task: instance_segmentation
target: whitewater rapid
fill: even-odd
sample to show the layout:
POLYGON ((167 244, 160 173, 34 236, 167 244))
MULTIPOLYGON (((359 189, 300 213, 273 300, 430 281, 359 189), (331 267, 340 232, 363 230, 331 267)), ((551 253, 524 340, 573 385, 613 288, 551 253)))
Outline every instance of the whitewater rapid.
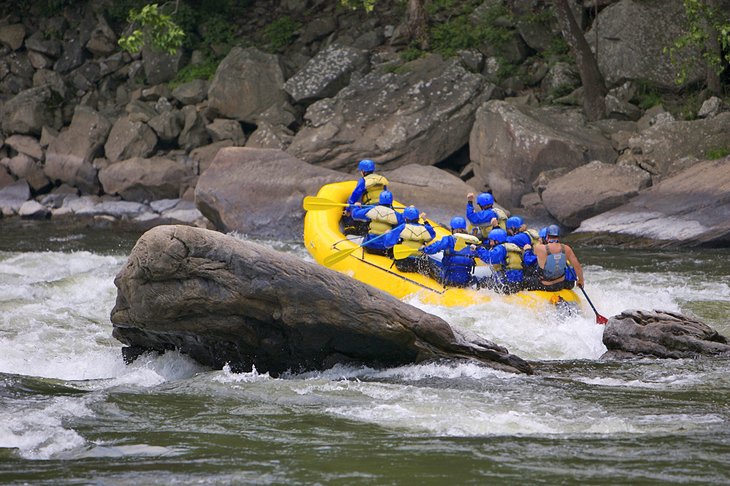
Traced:
MULTIPOLYGON (((630 416, 611 413, 603 402, 588 400, 574 389, 589 386, 605 390, 619 388, 664 390, 702 385, 709 376, 684 361, 644 365, 641 376, 618 370, 606 377, 587 364, 603 355, 602 330, 587 305, 581 315, 562 319, 550 313, 537 314, 528 308, 510 306, 500 300, 467 308, 448 308, 425 305, 414 299, 410 303, 508 348, 513 354, 542 363, 541 376, 519 376, 492 370, 473 363, 415 365, 383 370, 342 366, 326 371, 273 378, 255 371, 236 374, 227 369, 211 371, 175 351, 161 356, 147 354, 130 365, 123 364, 119 344, 113 337, 109 315, 117 296, 113 279, 126 260, 126 255, 103 255, 81 250, 77 252, 0 252, 0 377, 7 392, 0 403, 0 447, 17 449, 22 458, 39 459, 67 457, 175 454, 143 444, 133 447, 90 441, 68 424, 111 413, 106 408, 107 397, 122 390, 143 394, 171 388, 185 392, 252 401, 265 413, 280 413, 288 407, 309 407, 319 414, 401 430, 406 434, 462 437, 522 434, 616 434, 670 431, 680 428, 712 426, 724 420, 710 412, 687 420, 678 415, 655 416, 651 411, 630 416), (33 399, 16 390, 41 386, 51 390, 47 399, 33 399), (559 370, 566 361, 573 372, 565 379, 559 370)), ((730 302, 729 283, 694 278, 680 279, 668 272, 611 270, 588 264, 586 289, 600 313, 609 316, 630 308, 654 308, 681 312, 685 303, 707 300, 730 302)), ((281 244, 278 248, 309 259, 302 247, 281 244)), ((716 381, 729 381, 722 369, 709 371, 716 381)))

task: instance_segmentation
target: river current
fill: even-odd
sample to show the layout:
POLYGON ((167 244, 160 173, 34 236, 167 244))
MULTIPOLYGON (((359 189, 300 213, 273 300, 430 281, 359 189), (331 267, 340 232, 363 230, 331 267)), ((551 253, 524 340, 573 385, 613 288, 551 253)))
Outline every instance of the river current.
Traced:
MULTIPOLYGON (((730 361, 720 359, 601 362, 603 330, 586 304, 583 315, 564 319, 496 302, 464 309, 413 304, 502 345, 535 365, 535 376, 519 376, 468 363, 415 365, 389 369, 346 367, 273 378, 264 373, 206 369, 180 353, 148 354, 125 366, 109 318, 117 294, 113 282, 138 234, 4 222, 0 234, 0 483, 67 484, 515 484, 730 484, 730 361)), ((713 249, 685 251, 635 251, 598 247, 576 249, 586 271, 586 289, 600 313, 608 317, 629 308, 672 310, 696 316, 726 336, 730 336, 730 251, 713 249)), ((301 244, 266 243, 309 260, 301 244)))

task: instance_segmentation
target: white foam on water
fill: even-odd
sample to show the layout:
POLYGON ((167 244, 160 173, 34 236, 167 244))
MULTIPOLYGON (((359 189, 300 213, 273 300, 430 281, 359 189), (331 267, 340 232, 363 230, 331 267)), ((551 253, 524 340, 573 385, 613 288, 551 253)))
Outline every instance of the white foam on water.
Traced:
POLYGON ((219 383, 250 383, 263 381, 266 382, 273 380, 268 373, 259 374, 254 365, 252 372, 244 372, 238 373, 232 372, 229 364, 225 364, 221 372, 213 375, 212 380, 219 383))
POLYGON ((416 299, 409 302, 432 314, 437 315, 453 325, 473 331, 482 337, 507 348, 512 353, 526 359, 555 360, 597 358, 607 350, 602 343, 603 326, 597 325, 594 317, 585 315, 561 316, 547 306, 543 310, 517 305, 498 295, 494 295, 492 302, 465 307, 443 307, 424 304, 416 299))
POLYGON ((63 451, 84 446, 86 442, 77 432, 64 426, 63 422, 70 417, 83 417, 92 413, 87 405, 88 399, 75 397, 55 397, 43 402, 26 401, 13 407, 0 408, 0 448, 17 448, 21 456, 27 459, 48 459, 63 451))
POLYGON ((434 388, 361 382, 348 384, 350 392, 358 392, 363 399, 361 403, 327 407, 327 412, 339 417, 375 424, 388 428, 403 429, 415 434, 464 437, 473 436, 616 433, 639 431, 636 427, 624 419, 610 416, 604 412, 598 404, 581 403, 580 414, 576 413, 574 400, 557 398, 527 401, 521 399, 522 395, 507 385, 488 390, 434 388))

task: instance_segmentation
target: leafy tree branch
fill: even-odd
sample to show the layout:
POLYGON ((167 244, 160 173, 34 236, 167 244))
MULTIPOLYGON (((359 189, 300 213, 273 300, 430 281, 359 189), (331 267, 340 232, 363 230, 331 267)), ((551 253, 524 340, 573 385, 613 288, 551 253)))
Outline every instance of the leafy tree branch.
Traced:
POLYGON ((165 14, 158 8, 158 4, 149 4, 138 10, 131 8, 128 18, 130 28, 134 29, 131 33, 120 38, 118 43, 123 50, 132 53, 138 53, 146 44, 173 55, 181 46, 186 33, 173 21, 171 15, 165 14))

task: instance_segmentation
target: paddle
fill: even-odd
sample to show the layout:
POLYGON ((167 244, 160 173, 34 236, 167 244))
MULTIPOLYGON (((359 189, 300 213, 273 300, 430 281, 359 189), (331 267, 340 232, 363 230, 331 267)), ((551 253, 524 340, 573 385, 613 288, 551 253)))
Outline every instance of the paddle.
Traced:
MULTIPOLYGON (((343 260, 357 250, 363 246, 363 243, 357 246, 349 249, 341 250, 334 254, 330 255, 323 260, 323 266, 329 267, 343 260)), ((379 239, 383 237, 389 233, 385 233, 367 241, 368 244, 379 239)), ((400 225, 393 228, 395 229, 404 227, 400 225)))
POLYGON ((395 260, 401 260, 415 255, 421 251, 417 248, 415 248, 402 244, 398 244, 393 247, 393 255, 395 260))
MULTIPOLYGON (((303 209, 307 211, 327 210, 332 208, 345 207, 349 206, 349 203, 342 203, 333 201, 329 199, 320 197, 312 196, 306 196, 303 200, 303 209)), ((393 209, 404 209, 404 207, 393 206, 393 209)), ((375 206, 373 205, 367 205, 370 206, 375 206)))
POLYGON ((608 322, 607 318, 599 314, 598 312, 585 291, 582 285, 578 285, 578 286, 587 300, 589 304, 593 310, 596 316, 596 323, 604 325, 608 322))
POLYGON ((319 197, 311 196, 306 196, 303 201, 303 207, 306 211, 317 210, 323 210, 330 209, 338 207, 346 207, 350 205, 346 203, 340 203, 332 201, 328 199, 319 197))

